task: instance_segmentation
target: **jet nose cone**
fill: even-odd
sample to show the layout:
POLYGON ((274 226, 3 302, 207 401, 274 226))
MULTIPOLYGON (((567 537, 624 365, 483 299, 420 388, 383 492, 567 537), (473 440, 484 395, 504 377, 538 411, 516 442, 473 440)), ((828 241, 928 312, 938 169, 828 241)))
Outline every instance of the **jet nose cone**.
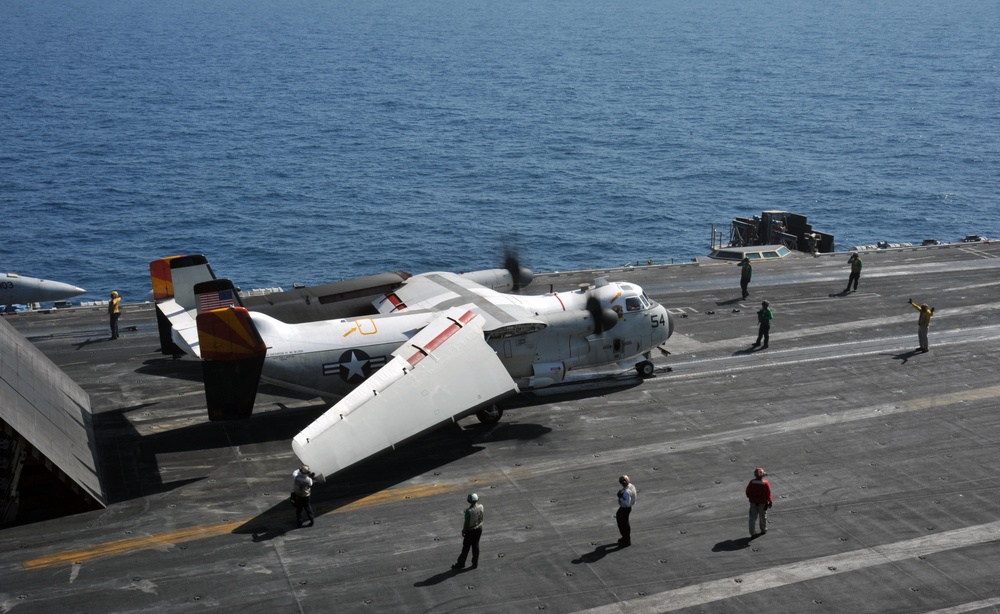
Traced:
POLYGON ((70 294, 77 295, 86 293, 85 289, 67 283, 55 282, 50 288, 50 290, 65 294, 70 294))
POLYGON ((37 287, 37 291, 39 295, 38 301, 46 301, 63 300, 86 293, 85 289, 66 283, 47 280, 42 280, 37 287))

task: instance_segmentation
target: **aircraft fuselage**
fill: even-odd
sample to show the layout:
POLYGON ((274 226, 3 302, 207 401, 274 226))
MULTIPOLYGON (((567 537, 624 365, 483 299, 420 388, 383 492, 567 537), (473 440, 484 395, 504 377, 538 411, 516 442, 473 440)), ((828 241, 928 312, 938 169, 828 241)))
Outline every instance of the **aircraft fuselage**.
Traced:
MULTIPOLYGON (((514 322, 494 321, 491 330, 486 331, 486 339, 520 389, 538 388, 562 381, 571 370, 623 362, 645 355, 669 338, 674 325, 664 307, 648 299, 638 286, 623 283, 572 292, 532 296, 508 295, 492 292, 488 306, 471 302, 468 308, 489 317, 492 305, 510 303, 526 309, 534 316, 529 320, 514 322), (618 320, 611 329, 597 333, 593 315, 586 310, 586 301, 595 295, 604 306, 617 312, 618 320)), ((364 317, 289 325, 262 314, 251 314, 252 319, 268 348, 261 376, 264 381, 330 399, 344 396, 390 360, 395 352, 409 339, 437 317, 443 306, 437 303, 434 310, 418 309, 364 317)), ((451 306, 462 305, 462 300, 456 299, 451 306)))
POLYGON ((29 304, 55 301, 68 299, 86 292, 84 289, 65 283, 37 278, 21 276, 15 273, 0 274, 0 306, 10 307, 15 304, 29 304))

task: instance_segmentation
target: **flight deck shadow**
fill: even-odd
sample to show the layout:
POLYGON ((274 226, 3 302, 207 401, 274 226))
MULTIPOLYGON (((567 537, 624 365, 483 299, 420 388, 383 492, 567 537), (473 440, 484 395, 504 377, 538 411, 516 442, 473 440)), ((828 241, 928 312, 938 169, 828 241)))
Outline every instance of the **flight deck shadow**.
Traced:
POLYGON ((744 303, 747 299, 739 298, 735 298, 730 300, 724 301, 716 301, 716 305, 721 307, 726 306, 737 304, 744 303))
POLYGON ((901 361, 901 365, 907 363, 909 359, 919 354, 922 354, 922 352, 918 350, 911 350, 893 355, 892 354, 893 359, 901 361))
POLYGON ((178 359, 165 356, 158 356, 143 361, 142 366, 135 369, 135 373, 145 375, 152 375, 160 377, 196 382, 203 382, 201 359, 178 359))
POLYGON ((607 554, 622 550, 623 548, 619 543, 610 543, 597 546, 593 551, 583 554, 578 558, 571 561, 572 564, 590 564, 595 563, 604 558, 607 554))
POLYGON ((76 350, 81 350, 88 346, 93 344, 100 343, 110 342, 111 339, 104 337, 100 338, 89 338, 84 341, 77 343, 73 344, 76 350))
POLYGON ((200 417, 188 426, 144 433, 138 431, 129 416, 136 415, 141 420, 143 414, 169 413, 178 409, 168 401, 147 402, 94 414, 92 419, 99 462, 102 467, 116 467, 115 471, 104 471, 104 484, 109 504, 170 491, 185 484, 204 479, 200 477, 168 482, 162 480, 158 456, 212 450, 289 440, 326 410, 325 404, 316 404, 303 408, 292 408, 258 414, 247 420, 224 422, 205 421, 200 417))
MULTIPOLYGON (((386 451, 336 474, 323 483, 314 485, 311 499, 317 526, 323 523, 322 517, 385 490, 485 449, 480 443, 485 441, 532 440, 551 432, 550 428, 540 425, 502 422, 494 425, 476 424, 463 427, 454 423, 436 430, 395 450, 386 451)), ((294 508, 285 496, 280 502, 233 529, 233 533, 253 536, 253 541, 265 541, 283 535, 296 526, 294 508)))
POLYGON ((424 587, 437 585, 446 580, 460 574, 466 570, 458 570, 448 569, 448 570, 437 574, 425 580, 414 583, 413 587, 424 587))
POLYGON ((748 536, 735 540, 725 540, 714 545, 712 549, 713 552, 726 552, 735 551, 747 548, 753 539, 748 536))
POLYGON ((557 384, 544 388, 544 394, 532 391, 524 391, 499 404, 503 410, 514 409, 557 403, 563 403, 591 398, 601 394, 626 390, 641 385, 644 380, 637 376, 629 375, 604 382, 599 382, 579 384, 557 384), (584 389, 568 389, 572 386, 581 386, 588 386, 584 389), (560 390, 559 386, 566 386, 567 390, 560 390))

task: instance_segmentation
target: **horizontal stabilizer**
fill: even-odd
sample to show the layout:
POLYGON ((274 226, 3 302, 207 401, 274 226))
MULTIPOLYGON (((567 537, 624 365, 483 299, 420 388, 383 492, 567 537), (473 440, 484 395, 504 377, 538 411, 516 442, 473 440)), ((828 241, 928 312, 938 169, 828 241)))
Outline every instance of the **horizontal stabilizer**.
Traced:
POLYGON ((434 321, 393 353, 393 359, 294 438, 292 448, 300 460, 318 474, 329 476, 376 453, 391 448, 442 423, 454 421, 517 391, 517 387, 493 350, 485 341, 483 331, 484 318, 464 309, 452 309, 434 321))
POLYGON ((186 309, 173 298, 157 301, 156 307, 158 311, 166 320, 170 328, 166 331, 162 330, 162 319, 158 317, 158 325, 161 325, 161 348, 165 333, 170 341, 182 351, 188 354, 200 357, 200 349, 198 340, 196 320, 195 321, 196 311, 192 309, 186 309))

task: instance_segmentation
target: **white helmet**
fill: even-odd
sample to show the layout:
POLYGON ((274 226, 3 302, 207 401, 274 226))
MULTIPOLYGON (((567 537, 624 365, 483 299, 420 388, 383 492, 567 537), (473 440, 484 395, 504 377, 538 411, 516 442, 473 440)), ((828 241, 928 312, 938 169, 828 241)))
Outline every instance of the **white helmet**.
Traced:
POLYGON ((475 493, 470 493, 467 498, 467 501, 471 504, 478 502, 479 498, 479 496, 475 493))

